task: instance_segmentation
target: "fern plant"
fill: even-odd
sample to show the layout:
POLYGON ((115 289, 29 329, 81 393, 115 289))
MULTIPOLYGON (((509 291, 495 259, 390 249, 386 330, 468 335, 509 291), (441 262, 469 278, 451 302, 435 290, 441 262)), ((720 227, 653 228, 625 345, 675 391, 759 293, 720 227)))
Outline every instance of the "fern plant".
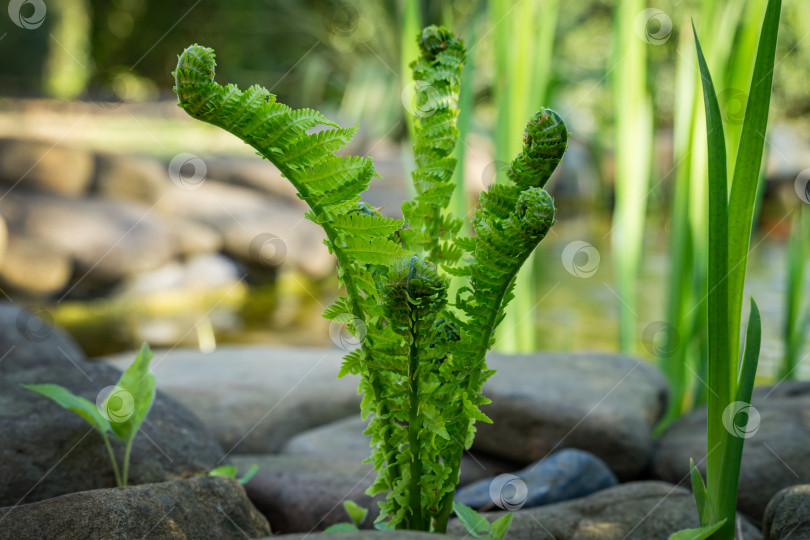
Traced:
POLYGON ((346 293, 324 312, 326 319, 351 321, 348 328, 362 338, 359 347, 345 356, 339 375, 360 375, 361 416, 371 417, 366 433, 371 436, 371 460, 379 474, 368 494, 387 493, 378 522, 378 527, 446 531, 463 451, 472 445, 475 421, 490 421, 478 408, 489 401, 481 393, 483 383, 495 372, 488 370, 484 359, 510 299, 517 271, 554 223, 555 210, 552 198, 543 188, 567 147, 568 132, 562 119, 554 112, 543 108, 527 122, 522 151, 512 162, 507 183, 494 185, 482 194, 473 220, 474 236, 461 234, 461 220, 448 211, 455 160, 450 157, 458 136, 456 125, 459 84, 466 53, 462 41, 446 29, 430 26, 418 36, 421 57, 412 64, 414 78, 422 89, 419 117, 414 120, 416 168, 412 175, 416 196, 402 205, 404 220, 390 219, 361 201, 361 194, 377 175, 370 158, 337 156, 333 152, 349 142, 357 128, 343 129, 313 109, 291 109, 262 87, 252 86, 243 92, 233 85, 221 86, 214 82, 215 63, 213 50, 193 44, 181 54, 174 74, 180 107, 193 117, 228 130, 255 148, 260 156, 272 162, 293 185, 309 207, 306 217, 324 228, 327 246, 337 259, 338 274, 346 293), (453 299, 448 297, 447 280, 452 276, 464 282, 453 299), (317 125, 326 129, 310 133, 317 125))

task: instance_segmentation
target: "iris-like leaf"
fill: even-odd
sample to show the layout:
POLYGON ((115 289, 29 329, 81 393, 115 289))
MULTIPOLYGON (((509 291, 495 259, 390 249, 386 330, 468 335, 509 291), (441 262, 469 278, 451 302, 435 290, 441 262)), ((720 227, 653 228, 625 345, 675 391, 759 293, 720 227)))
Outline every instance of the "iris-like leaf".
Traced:
POLYGON ((102 435, 110 432, 110 424, 106 418, 102 415, 95 404, 79 396, 75 395, 65 388, 55 384, 36 384, 32 385, 22 385, 22 387, 41 395, 53 401, 62 407, 72 411, 81 417, 102 435))

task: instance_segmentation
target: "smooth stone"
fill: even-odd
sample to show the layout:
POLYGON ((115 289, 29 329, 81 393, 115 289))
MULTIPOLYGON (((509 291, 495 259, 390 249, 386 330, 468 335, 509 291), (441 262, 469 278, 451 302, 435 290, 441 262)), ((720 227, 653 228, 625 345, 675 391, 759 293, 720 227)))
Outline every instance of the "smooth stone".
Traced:
MULTIPOLYGON (((286 455, 350 458, 360 462, 371 456, 370 437, 363 433, 368 423, 356 415, 300 433, 289 440, 279 452, 286 455)), ((514 470, 514 463, 477 453, 466 451, 461 459, 459 486, 463 486, 484 478, 514 470)))
MULTIPOLYGON (((156 350, 152 366, 157 379, 157 387, 200 416, 228 453, 266 453, 278 451, 288 439, 301 432, 359 412, 360 398, 357 394, 357 378, 349 376, 337 379, 344 351, 337 349, 274 348, 263 346, 228 347, 205 353, 192 349, 156 350)), ((131 363, 132 353, 100 358, 114 366, 123 367, 131 363)))
POLYGON ((152 206, 164 195, 171 185, 166 167, 154 159, 126 155, 100 154, 97 158, 94 186, 94 193, 99 196, 128 201, 132 201, 152 206))
POLYGON ((253 464, 259 467, 258 471, 245 486, 248 496, 255 506, 272 524, 277 533, 321 531, 335 523, 348 522, 348 518, 342 504, 343 500, 351 500, 370 511, 362 526, 369 529, 379 514, 378 502, 385 499, 383 495, 370 497, 364 493, 376 479, 376 473, 371 464, 365 464, 358 460, 340 457, 261 455, 240 455, 232 457, 231 462, 239 468, 239 475, 244 475, 253 464))
POLYGON ((5 184, 10 191, 32 190, 71 196, 79 196, 87 191, 91 183, 94 167, 94 158, 92 154, 83 150, 33 140, 11 139, 0 139, 0 183, 5 184))
POLYGON ((187 257, 200 254, 213 253, 220 251, 223 246, 222 236, 217 231, 211 227, 202 223, 189 219, 175 217, 173 218, 167 218, 165 222, 172 234, 178 255, 187 257))
MULTIPOLYGON (((673 533, 686 528, 695 528, 699 525, 694 498, 690 491, 664 482, 650 481, 624 483, 586 497, 529 509, 516 510, 507 538, 514 540, 665 540, 673 533)), ((763 537, 756 528, 743 518, 737 516, 745 540, 759 540, 763 537)), ((448 526, 448 534, 463 535, 466 531, 458 519, 452 519, 448 526)), ((490 512, 483 514, 491 523, 507 512, 490 512)))
POLYGON ((576 448, 590 452, 605 462, 621 481, 637 478, 645 468, 652 454, 652 430, 666 409, 668 390, 666 379, 654 366, 636 359, 615 354, 591 353, 537 353, 529 355, 488 354, 488 367, 498 371, 484 385, 483 393, 493 401, 481 409, 493 420, 493 424, 476 423, 477 432, 473 449, 525 464, 540 460, 560 448, 576 448))
POLYGON ((165 215, 182 217, 203 223, 217 231, 223 239, 224 252, 251 267, 262 269, 287 269, 298 270, 309 276, 322 278, 334 271, 335 262, 323 242, 325 236, 321 228, 305 218, 305 206, 299 203, 273 197, 248 188, 205 179, 190 190, 174 185, 159 202, 157 208, 165 215))
POLYGON ((204 158, 207 169, 207 177, 211 179, 234 185, 249 188, 267 194, 283 198, 300 205, 301 201, 297 196, 297 192, 289 180, 283 177, 278 169, 268 161, 254 157, 211 156, 204 158))
MULTIPOLYGON (((20 386, 24 384, 56 383, 94 403, 101 390, 118 382, 120 371, 108 365, 88 362, 72 341, 59 330, 48 324, 46 311, 40 311, 39 317, 7 304, 0 309, 0 324, 5 330, 0 336, 3 357, 0 363, 0 440, 5 442, 0 447, 0 506, 33 502, 73 492, 115 486, 114 477, 104 441, 83 419, 53 402, 20 386)), ((194 415, 159 391, 150 413, 133 442, 130 471, 130 483, 135 484, 166 481, 209 470, 217 465, 223 456, 222 449, 194 415)), ((120 463, 123 455, 123 445, 117 442, 113 445, 120 463)))
MULTIPOLYGON (((777 492, 788 486, 810 483, 810 419, 807 412, 810 408, 810 382, 784 382, 775 386, 766 386, 755 388, 752 402, 759 415, 758 428, 745 440, 741 468, 738 493, 738 509, 757 523, 761 522, 767 505, 777 492)), ((652 473, 655 477, 672 482, 689 481, 689 462, 691 457, 705 475, 707 409, 703 407, 675 421, 662 435, 657 443, 652 465, 652 473)))
POLYGON ((794 486, 780 490, 771 500, 766 508, 763 521, 763 534, 764 540, 797 540, 801 538, 810 538, 810 484, 794 486))
POLYGON ((135 295, 150 294, 174 290, 202 290, 226 287, 240 280, 242 276, 239 269, 233 260, 221 254, 201 254, 190 257, 184 261, 173 261, 166 265, 155 270, 134 276, 123 289, 122 293, 135 295))
POLYGON ((98 489, 69 494, 34 503, 0 509, 0 539, 36 538, 41 540, 68 538, 120 539, 137 538, 163 539, 192 538, 242 539, 272 534, 267 521, 250 503, 243 488, 233 479, 204 476, 169 482, 108 489, 98 489))
POLYGON ((40 240, 13 235, 9 238, 5 256, 0 264, 0 279, 5 287, 24 296, 36 298, 46 298, 63 290, 69 282, 72 274, 72 266, 70 258, 52 249, 50 245, 40 240))
POLYGON ((150 219, 151 208, 132 203, 99 198, 81 199, 71 199, 47 195, 20 194, 13 192, 0 201, 0 211, 8 219, 10 230, 15 233, 36 238, 49 244, 53 250, 71 257, 76 262, 78 273, 77 281, 115 282, 127 276, 154 269, 168 262, 174 255, 174 243, 169 229, 157 219, 150 219))
POLYGON ((0 215, 0 265, 2 265, 7 247, 8 239, 8 231, 6 223, 4 219, 0 215))
POLYGON ((615 486, 619 483, 611 470, 600 460, 588 452, 574 449, 563 449, 524 469, 499 478, 493 477, 483 479, 457 490, 455 500, 480 511, 489 511, 508 504, 512 505, 521 504, 521 508, 530 508, 587 496, 595 492, 615 486), (492 497, 493 486, 498 486, 494 489, 496 498, 506 498, 506 503, 502 500, 495 501, 492 497), (515 480, 523 481, 523 486, 513 484, 515 480), (525 495, 520 488, 525 486, 526 490, 525 495))

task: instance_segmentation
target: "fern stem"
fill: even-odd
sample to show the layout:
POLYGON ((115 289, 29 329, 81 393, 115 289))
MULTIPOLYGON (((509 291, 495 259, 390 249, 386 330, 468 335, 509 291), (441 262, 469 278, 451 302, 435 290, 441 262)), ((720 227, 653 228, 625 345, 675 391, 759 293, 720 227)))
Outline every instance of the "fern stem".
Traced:
POLYGON ((410 475, 410 482, 409 491, 412 517, 408 528, 412 530, 426 530, 421 510, 421 484, 422 466, 420 458, 419 434, 421 430, 421 420, 419 414, 419 383, 417 371, 419 364, 419 354, 417 341, 418 323, 416 319, 417 315, 411 311, 410 330, 411 338, 409 348, 409 380, 410 392, 409 399, 410 403, 408 429, 409 443, 411 452, 410 475))

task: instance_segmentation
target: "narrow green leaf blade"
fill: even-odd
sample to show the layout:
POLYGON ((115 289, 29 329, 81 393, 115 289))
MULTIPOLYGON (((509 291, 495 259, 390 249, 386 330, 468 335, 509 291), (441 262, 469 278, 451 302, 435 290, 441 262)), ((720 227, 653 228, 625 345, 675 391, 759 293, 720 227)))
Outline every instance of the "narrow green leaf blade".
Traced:
POLYGON ((695 499, 699 517, 699 522, 704 525, 711 515, 710 508, 710 503, 706 487, 702 475, 692 459, 690 457, 690 470, 692 490, 695 499))
POLYGON ((488 533, 490 529, 490 524, 483 516, 470 507, 461 503, 454 501, 452 506, 455 513, 461 522, 470 534, 477 538, 482 537, 479 535, 488 533))
POLYGON ((130 440, 134 437, 143 421, 146 417, 154 400, 156 380, 154 375, 149 370, 149 364, 154 355, 145 342, 133 362, 122 375, 117 384, 117 389, 111 393, 102 405, 108 413, 112 430, 120 437, 125 440, 130 440))
POLYGON ((24 388, 41 395, 53 401, 62 407, 72 411, 81 417, 100 433, 104 434, 110 431, 110 425, 106 418, 102 415, 95 404, 81 397, 75 395, 65 388, 55 384, 35 384, 33 385, 20 385, 24 388))
POLYGON ((346 512, 355 524, 359 525, 363 523, 366 518, 368 513, 368 509, 359 506, 358 504, 351 500, 346 500, 343 504, 344 508, 346 512))
POLYGON ((514 514, 510 512, 494 521, 491 525, 491 530, 490 537, 497 540, 500 540, 504 538, 508 532, 511 526, 514 514))
POLYGON ((708 538, 725 524, 726 520, 725 518, 722 520, 710 525, 694 529, 688 529, 682 530, 673 534, 669 537, 669 540, 704 540, 708 538))
MULTIPOLYGON (((744 285, 754 208, 767 127, 772 86, 776 45, 781 8, 781 0, 768 0, 753 71, 733 174, 729 206, 729 272, 731 321, 738 321, 741 313, 744 285)), ((739 329, 738 324, 732 330, 732 351, 736 352, 739 329)))
POLYGON ((238 482, 243 485, 248 483, 258 471, 259 469, 258 465, 254 464, 250 468, 242 477, 238 479, 238 482))
POLYGON ((231 478, 236 478, 237 472, 237 467, 230 465, 222 465, 224 466, 217 467, 211 470, 208 474, 210 476, 219 476, 231 478))
POLYGON ((756 375, 761 345, 761 316, 757 305, 753 298, 750 298, 750 312, 742 364, 740 372, 736 401, 750 403, 756 375))

